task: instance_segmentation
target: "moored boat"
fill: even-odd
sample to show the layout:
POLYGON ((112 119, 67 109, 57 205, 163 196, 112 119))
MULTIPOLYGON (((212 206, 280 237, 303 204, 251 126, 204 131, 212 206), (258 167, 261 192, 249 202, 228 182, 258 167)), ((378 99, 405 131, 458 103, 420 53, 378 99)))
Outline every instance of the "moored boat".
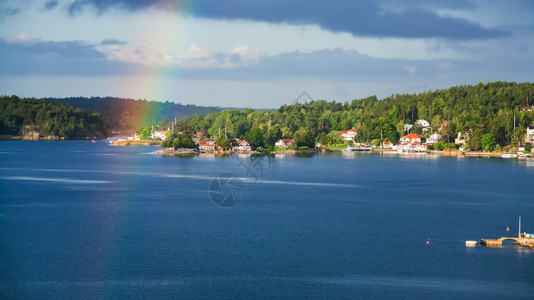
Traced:
POLYGON ((468 240, 466 241, 465 242, 466 247, 475 247, 477 245, 477 241, 468 240))

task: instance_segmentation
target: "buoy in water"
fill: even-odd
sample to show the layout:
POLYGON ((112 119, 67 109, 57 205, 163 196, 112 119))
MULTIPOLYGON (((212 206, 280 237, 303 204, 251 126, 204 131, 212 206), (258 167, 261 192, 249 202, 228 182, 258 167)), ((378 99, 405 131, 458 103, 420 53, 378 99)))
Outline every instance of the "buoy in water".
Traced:
POLYGON ((508 226, 506 229, 506 231, 509 231, 510 230, 508 226))
POLYGON ((430 242, 429 241, 428 239, 426 242, 426 243, 428 246, 430 242))

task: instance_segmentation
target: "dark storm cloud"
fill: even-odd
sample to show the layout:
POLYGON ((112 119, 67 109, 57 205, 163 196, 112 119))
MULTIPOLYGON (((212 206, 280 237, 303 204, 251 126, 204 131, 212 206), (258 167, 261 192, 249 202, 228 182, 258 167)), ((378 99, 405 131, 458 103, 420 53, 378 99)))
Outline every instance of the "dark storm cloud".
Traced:
MULTIPOLYGON (((287 78, 320 78, 329 80, 364 78, 379 76, 387 76, 410 75, 406 65, 417 70, 418 74, 428 74, 435 73, 439 61, 428 61, 373 58, 353 50, 345 50, 337 48, 321 50, 305 53, 297 51, 271 56, 263 56, 256 62, 236 67, 187 68, 176 65, 171 65, 163 68, 166 74, 171 77, 189 79, 240 80, 269 80, 287 78)), ((98 50, 95 45, 77 41, 54 42, 35 40, 26 40, 8 41, 0 38, 0 73, 14 75, 103 76, 124 75, 143 74, 143 65, 107 59, 105 54, 98 50)), ((214 58, 222 63, 227 62, 238 64, 244 59, 240 55, 217 53, 214 58)))
POLYGON ((441 1, 437 3, 419 0, 403 1, 356 1, 334 0, 329 1, 311 0, 288 0, 284 1, 264 0, 191 1, 183 0, 174 1, 164 0, 75 0, 69 8, 69 12, 74 15, 82 11, 86 7, 95 7, 98 13, 103 13, 110 9, 133 11, 155 8, 176 11, 188 15, 212 19, 237 20, 247 20, 274 23, 280 23, 300 25, 317 25, 326 30, 334 32, 347 32, 356 36, 415 38, 443 38, 467 40, 472 39, 484 39, 507 36, 511 34, 503 30, 486 28, 465 19, 441 16, 434 12, 430 8, 456 8, 471 9, 476 5, 469 1, 441 1))
POLYGON ((0 39, 0 69, 0 73, 4 74, 19 75, 54 75, 63 76, 67 75, 82 76, 109 75, 115 75, 121 73, 125 73, 129 71, 129 65, 119 62, 106 60, 105 54, 95 49, 92 45, 77 41, 53 42, 45 42, 37 40, 28 41, 8 42, 4 39, 0 39))

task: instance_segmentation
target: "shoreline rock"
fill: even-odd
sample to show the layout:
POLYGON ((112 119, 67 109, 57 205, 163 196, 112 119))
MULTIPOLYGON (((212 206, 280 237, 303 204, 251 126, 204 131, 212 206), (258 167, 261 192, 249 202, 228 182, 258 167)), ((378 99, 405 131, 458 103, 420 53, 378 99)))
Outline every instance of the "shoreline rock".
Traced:
POLYGON ((144 140, 138 141, 119 140, 113 142, 112 145, 117 146, 149 146, 160 145, 161 143, 161 141, 144 140))

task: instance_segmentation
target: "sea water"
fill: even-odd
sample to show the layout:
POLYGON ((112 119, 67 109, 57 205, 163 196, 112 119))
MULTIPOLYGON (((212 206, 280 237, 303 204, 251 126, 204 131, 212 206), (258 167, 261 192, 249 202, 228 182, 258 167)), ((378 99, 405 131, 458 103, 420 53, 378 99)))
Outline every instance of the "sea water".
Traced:
POLYGON ((503 248, 465 247, 465 241, 518 235, 518 217, 522 216, 522 231, 534 232, 534 162, 525 160, 443 157, 424 155, 401 155, 332 153, 304 156, 249 157, 245 156, 216 157, 210 155, 170 157, 151 154, 157 147, 143 146, 115 147, 100 141, 64 141, 44 142, 0 141, 0 295, 4 298, 262 298, 278 297, 289 298, 465 297, 528 298, 534 296, 534 250, 505 242, 503 248))

